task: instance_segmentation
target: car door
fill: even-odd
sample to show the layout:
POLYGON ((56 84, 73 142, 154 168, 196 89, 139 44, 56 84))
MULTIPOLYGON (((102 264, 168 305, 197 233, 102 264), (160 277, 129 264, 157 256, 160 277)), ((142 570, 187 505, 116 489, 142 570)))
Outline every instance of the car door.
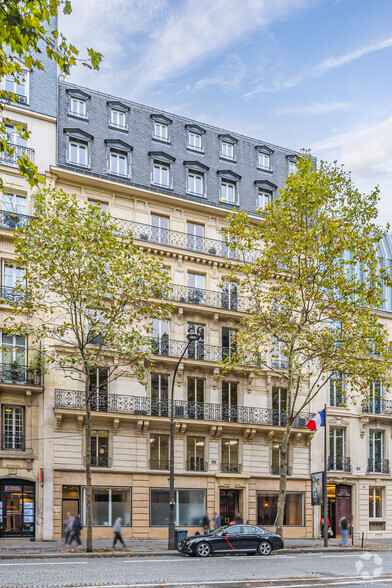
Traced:
POLYGON ((262 538, 261 530, 254 526, 250 525, 243 525, 243 547, 241 548, 251 551, 256 551, 259 543, 262 538))
POLYGON ((242 544, 243 533, 241 532, 244 525, 234 525, 229 527, 219 536, 219 540, 214 545, 213 550, 216 552, 229 552, 238 551, 243 549, 242 544))

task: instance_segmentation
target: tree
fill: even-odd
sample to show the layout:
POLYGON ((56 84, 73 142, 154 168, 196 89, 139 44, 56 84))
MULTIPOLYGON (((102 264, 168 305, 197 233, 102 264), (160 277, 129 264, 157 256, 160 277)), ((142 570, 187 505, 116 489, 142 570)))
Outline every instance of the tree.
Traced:
POLYGON ((61 368, 66 375, 83 383, 86 418, 85 440, 86 444, 86 465, 87 552, 92 550, 91 426, 91 411, 96 406, 98 385, 93 376, 97 369, 105 369, 105 384, 124 375, 135 375, 142 381, 153 343, 150 337, 152 318, 167 319, 172 307, 161 300, 167 293, 169 278, 161 261, 135 247, 131 231, 120 228, 115 220, 97 206, 80 207, 75 196, 48 188, 33 196, 38 216, 15 234, 16 265, 26 268, 26 285, 19 284, 8 321, 8 331, 28 337, 30 342, 45 341, 45 360, 48 367, 61 368))
POLYGON ((369 385, 376 380, 386 383, 390 380, 391 357, 388 351, 388 335, 373 310, 382 307, 382 279, 388 287, 391 283, 389 268, 381 267, 376 250, 384 232, 376 225, 378 188, 366 197, 355 188, 350 177, 342 168, 322 162, 317 167, 309 152, 304 152, 297 162, 297 171, 290 174, 274 203, 258 211, 259 223, 251 222, 245 212, 230 215, 228 228, 223 231, 228 246, 237 251, 239 261, 232 263, 232 277, 250 300, 250 309, 244 318, 237 339, 237 352, 229 368, 251 361, 261 368, 276 374, 287 391, 287 403, 284 434, 280 447, 280 475, 277 532, 282 534, 286 489, 288 442, 296 419, 331 379, 343 375, 346 386, 353 398, 366 394, 369 385))
MULTIPOLYGON (((71 2, 67 0, 9 0, 0 2, 0 81, 5 79, 14 80, 16 84, 24 79, 25 71, 38 70, 44 70, 43 53, 57 64, 62 73, 68 74, 71 68, 79 61, 88 68, 98 69, 102 56, 91 48, 87 49, 88 58, 82 60, 78 56, 79 52, 53 25, 60 5, 65 15, 71 14, 71 2)), ((27 177, 31 185, 36 185, 44 179, 38 174, 37 168, 26 155, 21 155, 18 160, 19 171, 27 177)), ((12 157, 15 148, 10 144, 9 137, 4 122, 0 120, 0 153, 12 157)), ((3 89, 0 93, 0 114, 7 102, 18 102, 19 98, 14 92, 3 89)), ((29 133, 19 127, 18 132, 22 138, 28 138, 29 133)), ((0 180, 0 189, 3 186, 0 180)))

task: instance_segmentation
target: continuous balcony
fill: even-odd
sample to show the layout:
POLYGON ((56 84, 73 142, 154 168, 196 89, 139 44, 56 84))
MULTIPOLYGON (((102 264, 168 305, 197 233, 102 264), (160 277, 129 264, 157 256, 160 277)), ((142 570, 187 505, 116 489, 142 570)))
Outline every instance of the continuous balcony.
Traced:
POLYGON ((22 214, 15 212, 2 210, 0 213, 0 228, 15 230, 20 228, 24 226, 29 222, 35 217, 22 214))
MULTIPOLYGON (((231 347, 227 347, 208 345, 199 341, 190 344, 184 356, 187 359, 193 359, 203 361, 216 362, 225 361, 231 358, 235 355, 235 350, 234 345, 231 347)), ((170 340, 166 336, 158 339, 153 339, 152 344, 152 353, 155 355, 165 356, 177 358, 181 357, 187 343, 183 341, 170 340)), ((254 363, 249 362, 249 365, 254 365, 254 363)))
POLYGON ((344 395, 336 395, 330 397, 330 406, 333 407, 340 407, 340 406, 345 404, 346 402, 346 396, 344 395))
POLYGON ((0 366, 0 384, 13 384, 37 386, 41 386, 41 374, 38 370, 30 368, 26 366, 22 365, 15 366, 12 364, 8 364, 2 363, 0 366))
POLYGON ((32 162, 34 162, 34 149, 19 145, 10 143, 8 143, 8 147, 12 148, 12 153, 0 152, 0 163, 4 165, 13 167, 17 167, 20 157, 25 156, 32 162))
POLYGON ((352 471, 351 460, 349 457, 342 457, 328 456, 328 471, 345 472, 349 473, 352 471))
POLYGON ((172 301, 177 302, 224 309, 232 311, 236 311, 245 312, 249 309, 251 304, 248 298, 231 293, 222 291, 218 292, 199 288, 179 285, 172 285, 171 290, 168 295, 168 299, 172 301))
POLYGON ((392 400, 386 400, 379 398, 371 401, 366 404, 362 405, 362 413, 376 414, 385 415, 392 415, 392 400))
POLYGON ((368 465, 367 472, 370 473, 377 473, 390 474, 390 467, 389 460, 387 459, 369 459, 368 461, 368 465))
MULTIPOLYGON (((212 403, 204 403, 188 401, 175 400, 173 417, 177 418, 218 422, 227 422, 278 427, 286 427, 287 420, 286 413, 275 409, 212 403)), ((90 402, 91 409, 97 413, 101 412, 148 416, 171 417, 171 403, 166 399, 161 400, 147 397, 113 394, 94 396, 90 402)), ((83 391, 64 389, 55 389, 55 409, 85 410, 85 397, 83 391)), ((310 417, 309 413, 302 413, 295 418, 293 428, 304 428, 310 417)))

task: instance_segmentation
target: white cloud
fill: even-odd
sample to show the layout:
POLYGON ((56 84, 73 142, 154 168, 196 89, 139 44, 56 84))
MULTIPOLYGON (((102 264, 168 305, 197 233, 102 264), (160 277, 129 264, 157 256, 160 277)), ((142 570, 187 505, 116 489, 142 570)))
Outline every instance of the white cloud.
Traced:
POLYGON ((289 106, 284 108, 278 109, 273 113, 277 116, 287 115, 294 116, 317 116, 327 114, 334 112, 343 111, 347 110, 352 107, 352 104, 348 102, 329 102, 323 103, 304 104, 289 106))
POLYGON ((228 57, 222 64, 212 72, 210 76, 201 79, 195 84, 194 88, 197 90, 203 90, 209 86, 218 86, 225 92, 229 92, 239 90, 241 82, 246 74, 246 67, 240 57, 236 55, 228 57))

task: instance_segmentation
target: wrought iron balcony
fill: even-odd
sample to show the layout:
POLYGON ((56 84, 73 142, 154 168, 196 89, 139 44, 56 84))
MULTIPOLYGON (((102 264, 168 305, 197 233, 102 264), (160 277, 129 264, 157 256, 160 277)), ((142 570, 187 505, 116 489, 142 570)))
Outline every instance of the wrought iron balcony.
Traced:
POLYGON ((285 359, 280 359, 272 358, 271 363, 273 369, 278 370, 287 370, 288 368, 288 361, 285 359))
POLYGON ((333 471, 350 472, 352 471, 351 460, 349 457, 341 457, 329 456, 328 459, 328 471, 333 471))
POLYGON ((8 147, 12 148, 12 153, 8 153, 2 152, 0 154, 0 163, 7 166, 18 167, 18 161, 20 157, 25 156, 32 162, 34 161, 34 149, 19 145, 10 143, 8 143, 8 147))
POLYGON ((152 470, 169 470, 169 459, 166 459, 162 460, 149 460, 149 469, 152 470))
POLYGON ((91 466, 94 467, 101 467, 108 468, 111 466, 110 459, 108 456, 102 455, 97 455, 99 456, 92 455, 91 458, 91 466))
POLYGON ((22 214, 15 212, 2 210, 0 213, 0 227, 7 229, 15 230, 22 227, 32 220, 34 219, 34 217, 22 214))
MULTIPOLYGON (((213 403, 204 403, 188 401, 174 400, 174 418, 194 419, 218 422, 235 422, 239 423, 282 427, 286 425, 287 420, 285 412, 273 409, 213 403)), ((167 398, 161 400, 147 397, 112 394, 106 396, 94 397, 94 401, 90 400, 91 409, 96 412, 104 412, 165 417, 171 417, 171 404, 167 398)), ((85 399, 83 391, 56 389, 55 394, 55 408, 61 408, 77 410, 85 410, 85 399)), ((310 413, 302 413, 294 419, 293 428, 304 428, 310 417, 310 413)))
POLYGON ((366 404, 362 405, 362 413, 378 414, 387 415, 392 415, 392 400, 385 400, 381 398, 377 398, 372 400, 366 404))
POLYGON ((203 472, 207 472, 208 470, 208 463, 203 460, 205 459, 196 459, 196 460, 193 458, 185 462, 185 470, 188 471, 203 472))
POLYGON ((10 434, 6 433, 1 435, 1 450, 20 451, 25 451, 25 436, 17 434, 10 434))
POLYGON ((24 299, 22 298, 27 298, 29 293, 26 291, 18 291, 13 287, 1 286, 0 289, 0 298, 4 300, 4 301, 11 302, 20 301, 24 299))
POLYGON ((242 473, 242 464, 234 463, 228 463, 222 462, 221 465, 221 472, 224 473, 234 473, 238 474, 242 473))
POLYGON ((8 364, 2 363, 0 366, 0 383, 22 384, 26 384, 34 386, 41 386, 41 374, 38 370, 30 368, 26 366, 22 365, 15 366, 12 364, 8 364))
MULTIPOLYGON (((227 347, 208 345, 199 341, 190 343, 184 357, 188 359, 194 359, 202 361, 218 362, 227 360, 233 357, 235 353, 234 345, 231 347, 227 347)), ((177 341, 171 340, 167 337, 164 336, 160 338, 153 339, 151 345, 151 352, 155 355, 174 357, 176 358, 181 356, 187 343, 183 341, 177 341)), ((250 361, 248 365, 253 365, 250 361)))
POLYGON ((250 308, 250 301, 245 297, 222 291, 219 292, 193 287, 177 285, 175 283, 169 293, 168 298, 169 300, 177 302, 207 306, 214 308, 220 308, 235 311, 240 311, 244 312, 250 308))
POLYGON ((387 459, 369 459, 368 461, 368 465, 367 472, 370 473, 379 473, 390 474, 390 467, 389 460, 387 459))
MULTIPOLYGON (((281 471, 281 467, 277 465, 271 465, 271 475, 280 475, 282 470, 281 471)), ((287 469, 287 476, 291 476, 292 474, 292 466, 288 466, 287 469)))
POLYGON ((330 406, 333 407, 338 407, 345 404, 346 403, 346 399, 345 395, 336 395, 334 396, 330 396, 330 406))

